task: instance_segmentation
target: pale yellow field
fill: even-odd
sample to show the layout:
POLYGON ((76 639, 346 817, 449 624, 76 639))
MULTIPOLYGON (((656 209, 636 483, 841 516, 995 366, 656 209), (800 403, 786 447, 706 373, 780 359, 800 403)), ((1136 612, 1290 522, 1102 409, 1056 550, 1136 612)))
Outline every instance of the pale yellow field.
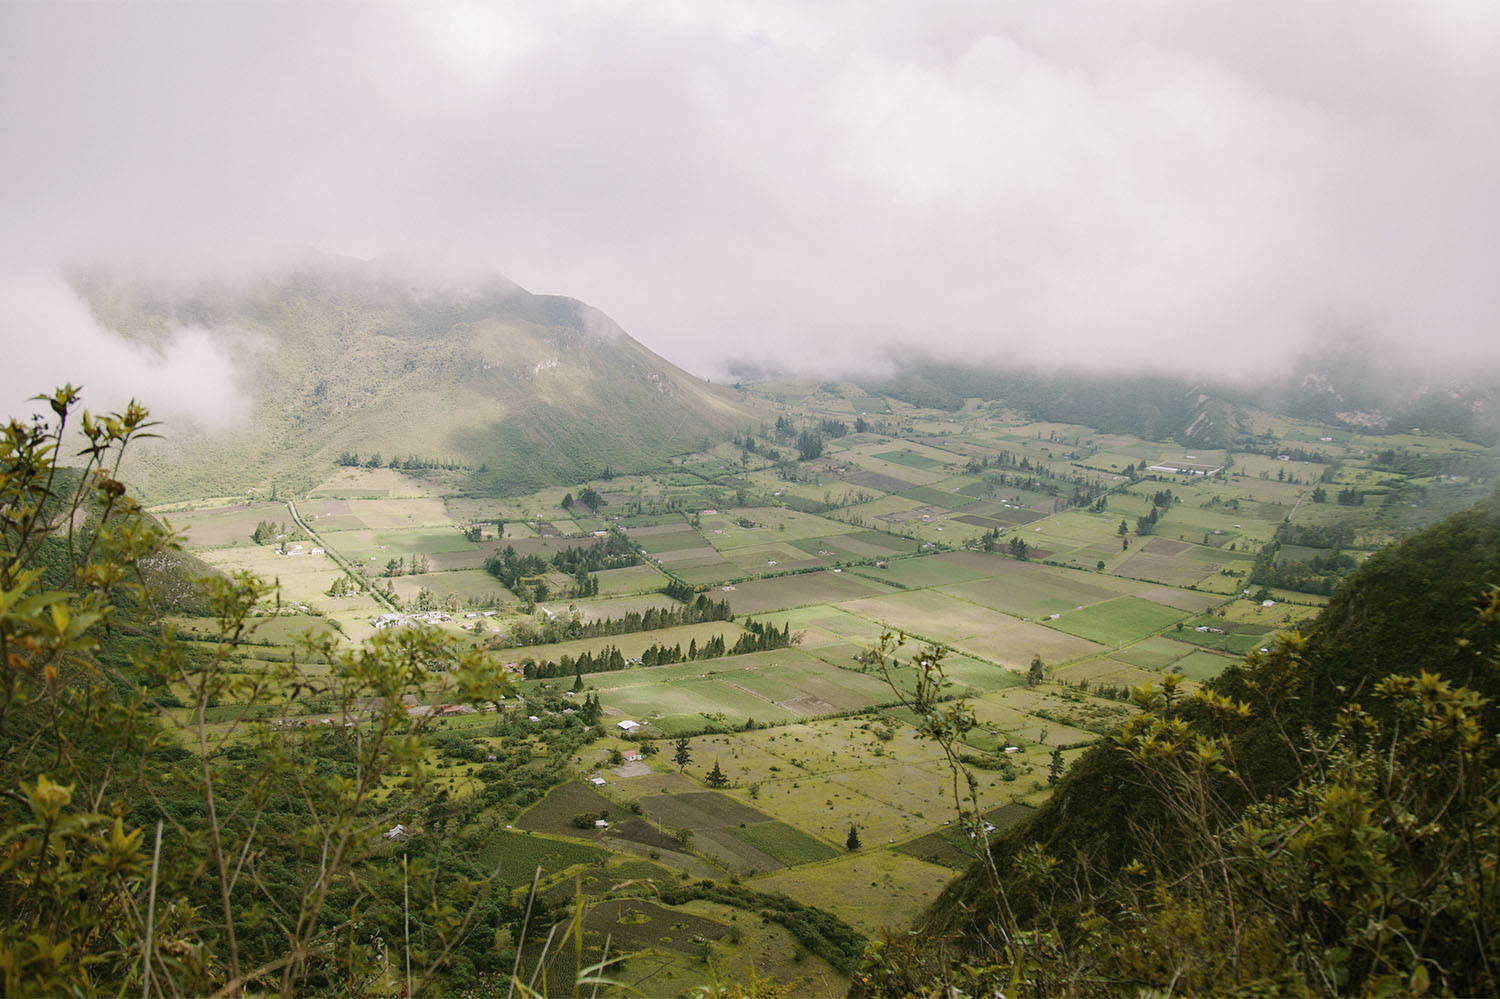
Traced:
MULTIPOLYGON (((753 879, 750 884, 758 890, 783 894, 808 901, 839 916, 863 933, 874 936, 888 924, 887 915, 891 913, 915 914, 935 899, 953 875, 947 868, 888 850, 876 850, 867 845, 864 849, 840 859, 819 864, 804 865, 753 879)), ((905 925, 894 925, 892 929, 903 929, 905 925)))

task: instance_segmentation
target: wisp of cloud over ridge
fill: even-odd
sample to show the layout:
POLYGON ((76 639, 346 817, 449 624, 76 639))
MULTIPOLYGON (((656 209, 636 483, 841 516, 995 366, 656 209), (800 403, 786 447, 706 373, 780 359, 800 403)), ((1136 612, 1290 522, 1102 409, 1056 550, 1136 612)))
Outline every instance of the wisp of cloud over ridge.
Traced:
MULTIPOLYGON (((1490 324, 1500 297, 1500 7, 1489 4, 1121 3, 640 3, 184 4, 129 1, 107 5, 16 3, 0 6, 0 180, 6 223, 0 236, 1 321, 12 358, 0 385, 9 400, 38 391, 53 373, 23 340, 88 347, 107 341, 56 275, 67 262, 137 258, 186 273, 248 271, 314 248, 324 252, 419 259, 430 272, 501 272, 534 291, 572 295, 604 310, 640 341, 693 371, 715 375, 735 356, 818 370, 871 366, 890 345, 909 344, 949 357, 1261 373, 1330 331, 1366 330, 1438 363, 1500 359, 1490 324)), ((127 351, 113 371, 228 364, 190 332, 160 356, 127 351)))

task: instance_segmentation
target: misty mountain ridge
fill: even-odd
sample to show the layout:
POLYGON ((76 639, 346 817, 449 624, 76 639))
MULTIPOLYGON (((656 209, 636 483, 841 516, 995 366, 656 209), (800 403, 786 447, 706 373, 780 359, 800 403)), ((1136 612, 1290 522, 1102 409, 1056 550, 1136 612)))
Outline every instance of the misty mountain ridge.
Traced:
POLYGON ((134 474, 148 493, 165 496, 191 491, 229 495, 268 481, 313 485, 345 454, 407 459, 448 468, 454 492, 515 493, 598 474, 605 465, 647 467, 744 424, 747 416, 732 392, 705 383, 648 350, 597 309, 571 298, 531 294, 502 276, 447 281, 398 264, 319 257, 251 277, 166 281, 123 269, 92 267, 74 274, 72 284, 100 325, 138 343, 161 347, 182 329, 204 331, 235 361, 237 386, 250 414, 228 429, 187 431, 172 426, 166 440, 143 452, 134 474))
POLYGON ((1198 447, 1224 447, 1251 436, 1256 411, 1280 412, 1354 430, 1396 433, 1416 428, 1444 432, 1484 443, 1500 442, 1500 375, 1487 372, 1441 372, 1422 369, 1366 340, 1349 339, 1290 361, 1280 376, 1248 384, 1207 371, 1200 375, 1133 371, 1107 373, 1083 369, 988 366, 954 362, 932 355, 903 357, 892 365, 897 373, 886 378, 861 380, 866 390, 918 405, 956 412, 970 398, 1002 402, 1037 419, 1088 424, 1102 430, 1127 432, 1151 439, 1169 439, 1198 447))

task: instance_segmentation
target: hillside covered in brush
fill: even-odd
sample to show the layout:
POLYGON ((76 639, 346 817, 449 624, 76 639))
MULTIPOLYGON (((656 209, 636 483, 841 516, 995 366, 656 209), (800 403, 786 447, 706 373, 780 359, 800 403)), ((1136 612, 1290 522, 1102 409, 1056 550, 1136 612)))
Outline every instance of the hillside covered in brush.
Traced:
POLYGON ((1497 881, 1500 792, 1500 663, 1495 652, 1500 609, 1500 495, 1372 556, 1304 632, 1286 637, 1190 694, 1174 675, 1136 692, 1141 713, 1077 762, 1037 814, 998 835, 990 851, 932 905, 918 934, 889 940, 855 982, 861 995, 928 994, 932 982, 949 981, 961 994, 1132 995, 1144 990, 1187 995, 1495 994, 1500 988, 1500 885, 1497 881))
POLYGON ((407 462, 410 467, 447 469, 455 492, 505 495, 596 475, 606 467, 649 467, 747 422, 734 394, 696 379, 642 346, 596 309, 569 298, 531 294, 499 276, 460 285, 407 277, 396 267, 326 258, 243 280, 167 284, 97 267, 72 282, 101 325, 140 343, 161 345, 180 329, 204 330, 241 365, 235 388, 248 397, 250 416, 232 428, 192 434, 171 427, 171 443, 143 447, 131 475, 152 498, 237 493, 268 482, 303 488, 323 478, 340 458, 407 462))

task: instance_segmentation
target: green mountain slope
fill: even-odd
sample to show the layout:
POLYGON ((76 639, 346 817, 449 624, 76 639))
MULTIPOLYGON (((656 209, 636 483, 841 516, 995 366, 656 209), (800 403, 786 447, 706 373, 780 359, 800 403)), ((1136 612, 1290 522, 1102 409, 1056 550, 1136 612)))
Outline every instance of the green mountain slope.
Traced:
POLYGON ((920 933, 872 962, 862 995, 900 995, 946 977, 969 995, 988 982, 1011 992, 1133 994, 1144 988, 1187 994, 1337 994, 1446 988, 1455 994, 1491 994, 1500 978, 1493 956, 1500 934, 1495 810, 1500 804, 1500 659, 1496 653, 1500 611, 1500 498, 1499 494, 1374 556, 1336 595, 1302 637, 1226 671, 1202 697, 1158 700, 1120 734, 1083 755, 1034 817, 999 834, 992 846, 1000 889, 979 864, 955 881, 928 911, 920 933), (1410 684, 1387 677, 1427 675, 1410 684))
POLYGON ((462 466, 453 487, 473 493, 511 493, 586 478, 605 468, 647 467, 744 424, 747 417, 732 392, 709 385, 668 363, 625 334, 600 312, 573 299, 531 294, 500 278, 462 285, 407 279, 391 267, 326 259, 253 280, 172 287, 98 269, 73 283, 102 324, 142 342, 162 342, 175 328, 204 328, 242 364, 239 387, 250 399, 251 415, 231 430, 191 434, 176 426, 130 470, 144 493, 158 500, 192 493, 224 495, 273 481, 294 487, 321 480, 343 452, 406 458, 462 466))
POLYGON ((966 398, 996 399, 1039 420, 1081 423, 1109 432, 1125 432, 1155 440, 1175 439, 1187 446, 1222 447, 1239 437, 1237 403, 1222 387, 1210 387, 1198 380, 1170 375, 1124 373, 1116 375, 955 364, 909 358, 898 365, 898 375, 865 386, 872 394, 887 395, 915 405, 957 411, 966 398))

